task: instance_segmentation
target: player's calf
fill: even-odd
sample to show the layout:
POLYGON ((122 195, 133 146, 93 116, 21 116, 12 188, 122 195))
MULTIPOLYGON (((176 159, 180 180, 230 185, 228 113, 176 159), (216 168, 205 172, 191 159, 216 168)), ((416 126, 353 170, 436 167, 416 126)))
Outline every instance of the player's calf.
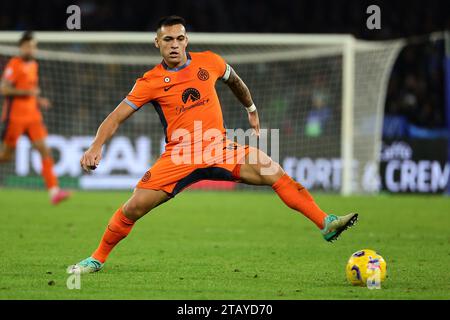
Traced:
POLYGON ((295 210, 302 213, 306 217, 316 224, 316 225, 320 230, 325 240, 330 241, 336 240, 342 232, 353 225, 357 221, 358 214, 351 214, 340 217, 333 215, 329 215, 326 213, 317 205, 312 196, 305 187, 295 181, 285 173, 272 187, 286 205, 295 210))
POLYGON ((341 217, 327 214, 317 205, 312 196, 304 186, 294 180, 288 175, 284 171, 279 164, 274 161, 265 153, 257 149, 253 149, 246 158, 246 163, 241 167, 240 178, 243 182, 256 185, 270 185, 286 205, 295 210, 301 213, 313 222, 320 229, 325 240, 332 241, 338 238, 341 233, 356 222, 358 214, 352 214, 341 217))
POLYGON ((127 201, 125 205, 119 208, 111 218, 100 242, 96 250, 86 259, 69 268, 70 272, 75 273, 90 273, 98 271, 102 268, 109 255, 117 244, 122 240, 128 236, 134 226, 135 222, 155 207, 170 199, 170 198, 164 191, 158 190, 136 189, 132 197, 127 201))

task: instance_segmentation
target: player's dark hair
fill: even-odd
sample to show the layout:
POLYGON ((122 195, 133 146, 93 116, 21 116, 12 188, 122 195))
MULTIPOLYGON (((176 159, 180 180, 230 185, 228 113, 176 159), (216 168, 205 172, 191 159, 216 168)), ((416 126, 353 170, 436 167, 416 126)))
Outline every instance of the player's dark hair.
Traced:
POLYGON ((22 35, 18 43, 20 47, 24 42, 30 41, 34 39, 34 35, 32 31, 25 31, 22 35))
POLYGON ((186 29, 186 24, 185 19, 179 16, 175 15, 169 15, 171 16, 167 16, 160 19, 157 25, 157 31, 161 29, 161 27, 166 26, 171 26, 179 24, 183 25, 186 29))

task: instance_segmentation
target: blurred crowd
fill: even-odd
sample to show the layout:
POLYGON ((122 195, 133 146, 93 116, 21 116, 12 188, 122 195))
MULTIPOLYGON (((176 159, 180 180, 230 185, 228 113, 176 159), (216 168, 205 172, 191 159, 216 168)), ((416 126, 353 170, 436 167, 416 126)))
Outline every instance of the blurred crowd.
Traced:
POLYGON ((416 138, 435 138, 448 136, 445 120, 444 64, 445 50, 443 40, 433 41, 428 40, 406 46, 400 54, 391 75, 386 99, 383 135, 387 138, 409 137, 416 138))
POLYGON ((112 1, 102 0, 14 0, 16 1, 0 1, 0 30, 22 30, 26 29, 45 30, 65 30, 67 17, 66 8, 70 5, 75 4, 80 6, 82 15, 82 30, 88 31, 99 30, 138 31, 153 30, 158 19, 163 15, 176 14, 185 17, 189 24, 190 31, 203 32, 256 32, 293 33, 353 33, 357 38, 374 39, 395 38, 427 33, 437 30, 442 30, 450 27, 450 15, 447 9, 448 0, 413 0, 409 1, 367 0, 299 0, 295 1, 289 0, 191 0, 153 1, 119 0, 112 1), (366 12, 367 6, 377 3, 381 10, 381 30, 367 30, 366 21, 369 16, 366 12))

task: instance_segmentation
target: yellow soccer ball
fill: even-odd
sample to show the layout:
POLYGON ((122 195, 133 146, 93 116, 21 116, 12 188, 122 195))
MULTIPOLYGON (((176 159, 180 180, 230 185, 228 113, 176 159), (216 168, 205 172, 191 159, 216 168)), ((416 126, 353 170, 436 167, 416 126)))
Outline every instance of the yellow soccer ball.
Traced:
POLYGON ((363 249, 352 254, 350 258, 347 263, 346 270, 346 276, 348 280, 352 285, 357 286, 366 286, 368 278, 379 277, 380 285, 386 278, 386 263, 383 257, 373 250, 369 249, 363 249))

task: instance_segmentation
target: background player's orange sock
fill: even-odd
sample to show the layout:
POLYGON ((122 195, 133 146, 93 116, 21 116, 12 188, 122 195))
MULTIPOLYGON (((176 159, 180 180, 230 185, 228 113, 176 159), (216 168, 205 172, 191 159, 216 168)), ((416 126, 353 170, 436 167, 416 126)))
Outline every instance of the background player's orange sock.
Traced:
POLYGON ((284 174, 281 178, 274 183, 272 187, 285 204, 291 208, 300 212, 312 221, 321 229, 325 226, 323 225, 324 219, 327 215, 326 213, 321 210, 315 202, 313 198, 307 190, 300 184, 296 182, 288 175, 284 174))
POLYGON ((103 263, 105 262, 108 256, 117 243, 127 236, 133 227, 135 222, 135 221, 128 219, 123 213, 120 207, 115 213, 110 220, 105 232, 97 249, 91 256, 103 263))
POLYGON ((58 187, 58 181, 56 175, 54 174, 53 167, 54 165, 53 160, 51 157, 47 157, 42 159, 42 175, 44 179, 46 187, 49 190, 55 187, 58 187))

